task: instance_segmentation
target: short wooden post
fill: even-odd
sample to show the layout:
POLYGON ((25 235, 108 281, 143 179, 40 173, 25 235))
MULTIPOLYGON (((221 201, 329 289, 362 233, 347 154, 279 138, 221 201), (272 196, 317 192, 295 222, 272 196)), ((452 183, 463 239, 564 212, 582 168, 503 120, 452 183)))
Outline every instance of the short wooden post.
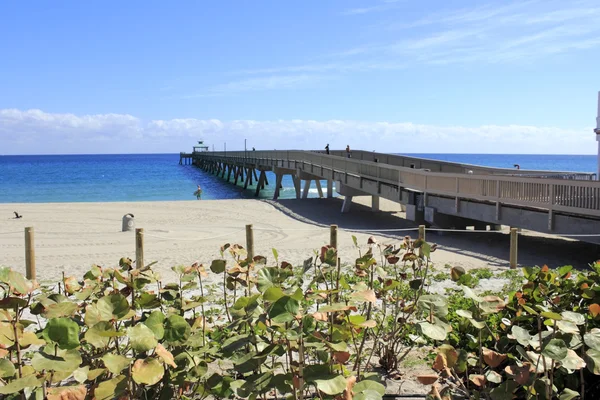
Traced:
POLYGON ((26 278, 31 280, 36 279, 35 251, 34 242, 34 227, 25 227, 25 247, 26 269, 26 278))
POLYGON ((509 261, 511 270, 512 269, 516 269, 517 267, 518 245, 518 228, 511 228, 510 231, 510 259, 509 261))
POLYGON ((426 228, 425 225, 419 225, 418 232, 418 238, 422 240, 424 240, 426 239, 425 228, 426 228))
POLYGON ((337 236, 338 230, 338 225, 332 224, 334 225, 330 225, 330 246, 337 249, 338 243, 338 234, 337 236))
POLYGON ((144 266, 144 229, 142 228, 136 228, 135 233, 136 231, 136 268, 143 268, 144 266))
POLYGON ((253 228, 253 224, 248 224, 250 225, 246 225, 246 233, 247 255, 247 260, 251 262, 254 257, 254 247, 253 228))

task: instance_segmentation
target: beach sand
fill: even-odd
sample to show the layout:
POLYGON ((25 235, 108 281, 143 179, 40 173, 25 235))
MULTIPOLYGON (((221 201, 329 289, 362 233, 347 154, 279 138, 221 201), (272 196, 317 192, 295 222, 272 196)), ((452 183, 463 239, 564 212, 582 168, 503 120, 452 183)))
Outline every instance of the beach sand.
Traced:
MULTIPOLYGON (((331 199, 284 200, 277 202, 259 200, 217 200, 153 202, 75 203, 52 203, 0 204, 0 264, 25 272, 24 228, 30 226, 35 229, 35 254, 38 280, 57 279, 63 274, 80 277, 94 264, 109 267, 116 266, 121 257, 135 258, 135 232, 121 232, 122 216, 128 213, 134 214, 136 227, 145 230, 144 254, 146 263, 158 261, 154 268, 168 281, 176 279, 170 268, 176 265, 188 265, 197 261, 207 264, 219 256, 219 247, 226 243, 238 243, 245 247, 245 224, 254 224, 255 254, 265 256, 273 262, 272 247, 277 249, 280 259, 296 264, 314 255, 314 251, 329 243, 329 224, 338 224, 340 228, 338 241, 342 263, 353 263, 358 254, 350 236, 355 235, 363 248, 371 234, 384 243, 398 243, 405 234, 416 237, 416 230, 404 232, 374 232, 381 229, 405 229, 416 228, 415 224, 404 219, 399 204, 382 200, 380 212, 373 213, 368 206, 368 198, 359 198, 349 214, 340 214, 341 198, 331 199), (24 218, 14 220, 12 211, 18 211, 24 218)), ((487 267, 494 269, 508 268, 509 237, 505 229, 498 233, 427 233, 427 241, 439 244, 438 250, 432 256, 438 270, 450 265, 460 265, 467 269, 487 267)), ((568 264, 583 267, 598 258, 597 246, 523 231, 519 241, 519 263, 525 265, 541 265, 558 266, 568 264)))
MULTIPOLYGON (((24 228, 30 226, 35 228, 35 253, 38 280, 55 280, 64 274, 80 278, 94 263, 106 267, 116 267, 121 257, 135 258, 135 232, 121 232, 122 218, 126 213, 134 213, 136 226, 145 232, 144 250, 146 263, 157 261, 153 269, 161 274, 165 283, 175 281, 176 277, 170 267, 177 265, 189 265, 197 261, 209 265, 212 260, 219 257, 219 247, 226 243, 245 245, 245 224, 254 224, 255 253, 266 256, 270 264, 274 263, 272 249, 276 247, 280 259, 297 264, 314 255, 314 251, 329 243, 329 224, 339 224, 338 245, 342 262, 352 264, 359 255, 353 244, 352 235, 356 236, 363 250, 371 234, 381 243, 399 243, 404 235, 417 236, 417 225, 404 219, 399 204, 381 200, 381 212, 372 212, 368 206, 368 198, 359 198, 349 214, 340 214, 342 199, 332 199, 282 200, 278 202, 255 200, 235 200, 105 203, 0 204, 0 266, 8 266, 25 273, 24 228), (382 229, 412 229, 398 232, 374 232, 382 229), (14 220, 12 211, 18 211, 24 218, 14 220)), ((439 244, 432 256, 437 272, 448 271, 449 266, 462 266, 467 269, 488 268, 497 271, 508 269, 509 243, 508 227, 501 232, 427 233, 427 242, 439 244)), ((524 265, 548 265, 552 267, 569 264, 582 268, 598 258, 598 246, 527 232, 522 232, 519 238, 519 262, 524 265)), ((423 355, 428 349, 422 349, 412 353, 400 368, 402 380, 387 379, 387 393, 426 393, 428 388, 418 383, 415 376, 433 373, 423 355)), ((434 282, 430 290, 443 293, 446 287, 456 286, 452 281, 434 282)), ((507 282, 499 279, 493 279, 498 290, 507 282)), ((209 272, 209 279, 215 276, 209 272)))

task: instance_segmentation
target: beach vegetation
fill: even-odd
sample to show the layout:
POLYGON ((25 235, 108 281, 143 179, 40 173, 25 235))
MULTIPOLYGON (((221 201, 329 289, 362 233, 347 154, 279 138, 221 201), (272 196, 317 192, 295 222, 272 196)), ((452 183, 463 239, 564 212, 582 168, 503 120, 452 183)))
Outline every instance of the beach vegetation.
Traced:
POLYGON ((524 268, 520 274, 510 273, 521 282, 503 298, 475 293, 465 286, 449 299, 450 305, 463 307, 454 311, 450 319, 453 329, 447 342, 438 347, 432 367, 438 372, 438 378, 427 383, 434 385, 435 396, 444 399, 554 399, 597 398, 600 384, 600 348, 596 340, 600 333, 600 263, 593 263, 589 271, 580 271, 574 276, 571 265, 552 270, 547 267, 524 268))
POLYGON ((420 382, 431 387, 431 399, 570 399, 595 390, 600 368, 600 262, 575 275, 570 266, 557 269, 527 268, 511 277, 522 282, 505 295, 477 293, 467 284, 490 276, 486 271, 467 272, 461 267, 451 267, 447 276, 459 286, 443 295, 428 292, 434 269, 431 258, 437 246, 407 237, 394 244, 380 243, 372 237, 362 244, 353 238, 357 254, 353 265, 342 265, 336 248, 324 246, 301 265, 291 266, 273 250, 271 261, 260 254, 249 259, 246 249, 233 243, 221 246, 219 257, 207 264, 175 265, 176 282, 165 283, 151 265, 138 265, 128 257, 109 267, 93 265, 81 278, 65 276, 58 282, 39 284, 8 268, 0 268, 0 398, 15 399, 168 399, 280 398, 307 399, 381 399, 386 391, 386 377, 395 379, 401 366, 431 363, 433 373, 417 376, 420 382))

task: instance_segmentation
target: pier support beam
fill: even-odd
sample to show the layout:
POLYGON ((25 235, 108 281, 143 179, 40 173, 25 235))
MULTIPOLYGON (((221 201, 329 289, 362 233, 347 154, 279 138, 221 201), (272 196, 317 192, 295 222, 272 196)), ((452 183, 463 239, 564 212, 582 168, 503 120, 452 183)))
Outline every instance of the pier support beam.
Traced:
POLYGON ((292 175, 292 177, 296 194, 296 199, 300 199, 301 197, 301 182, 300 178, 294 175, 292 175))
MULTIPOLYGON (((283 187, 282 182, 284 175, 291 175, 293 180, 297 198, 300 198, 300 194, 299 179, 297 185, 296 180, 296 169, 277 167, 273 167, 273 172, 276 177, 275 189, 274 193, 273 200, 277 200, 280 194, 280 189, 284 188, 283 187)), ((266 174, 265 176, 265 182, 266 180, 266 174)))
POLYGON ((344 213, 348 213, 350 210, 352 202, 353 196, 345 196, 343 202, 341 212, 344 213))
POLYGON ((307 180, 305 180, 305 184, 304 189, 302 195, 302 199, 307 199, 308 197, 309 192, 311 184, 311 180, 309 179, 307 180))
POLYGON ((380 210, 380 197, 378 196, 373 195, 372 198, 372 211, 375 212, 379 212, 380 210))
POLYGON ((327 180, 327 198, 333 198, 333 180, 327 180))
POLYGON ((264 189, 264 181, 266 177, 266 175, 265 171, 261 170, 260 173, 260 175, 257 182, 255 194, 255 197, 258 197, 259 194, 261 189, 264 189))
POLYGON ((315 184, 320 198, 323 198, 323 192, 320 180, 315 180, 315 184))

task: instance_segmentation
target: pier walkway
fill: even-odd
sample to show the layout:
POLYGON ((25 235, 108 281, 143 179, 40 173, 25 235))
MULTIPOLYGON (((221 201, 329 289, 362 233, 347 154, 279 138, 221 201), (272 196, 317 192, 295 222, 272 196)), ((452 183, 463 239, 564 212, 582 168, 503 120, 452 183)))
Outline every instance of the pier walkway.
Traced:
POLYGON ((407 219, 444 228, 463 229, 471 225, 478 229, 496 229, 502 225, 561 235, 572 235, 577 239, 600 244, 600 236, 586 236, 600 233, 600 183, 594 174, 566 172, 494 168, 364 151, 352 151, 350 159, 344 151, 319 152, 291 151, 254 151, 181 153, 181 163, 190 162, 229 181, 244 183, 244 188, 256 181, 256 195, 268 182, 266 172, 271 170, 276 176, 274 199, 278 198, 283 175, 292 175, 297 198, 306 198, 313 180, 322 197, 321 181, 327 182, 327 196, 331 198, 333 188, 344 197, 342 212, 349 212, 353 196, 371 196, 373 210, 378 211, 380 197, 400 203, 405 207, 407 219))

